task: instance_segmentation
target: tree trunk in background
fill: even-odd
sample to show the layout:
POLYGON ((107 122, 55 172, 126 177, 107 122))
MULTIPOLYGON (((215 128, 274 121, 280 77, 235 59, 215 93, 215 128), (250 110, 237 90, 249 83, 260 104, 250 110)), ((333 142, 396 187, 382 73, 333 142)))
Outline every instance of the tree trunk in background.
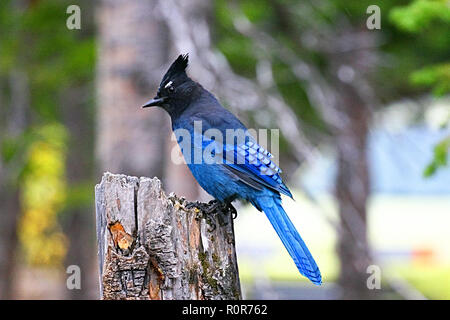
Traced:
POLYGON ((343 108, 348 120, 336 136, 338 165, 338 170, 336 184, 336 196, 338 201, 340 221, 340 229, 338 235, 338 252, 341 268, 338 281, 342 290, 341 299, 368 299, 373 292, 368 289, 366 283, 369 275, 365 272, 371 263, 367 238, 367 213, 366 205, 370 190, 367 151, 367 142, 370 112, 368 108, 351 87, 343 85, 340 92, 343 99, 343 108))
POLYGON ((340 122, 333 130, 335 138, 338 169, 335 186, 336 195, 340 220, 337 249, 340 262, 340 271, 338 282, 342 289, 340 299, 367 299, 376 298, 377 290, 370 290, 367 286, 367 267, 372 264, 371 252, 367 237, 367 203, 370 193, 370 182, 368 156, 368 138, 371 114, 373 109, 380 105, 370 82, 371 76, 376 69, 376 62, 378 58, 376 36, 368 30, 354 27, 342 27, 336 38, 335 49, 333 54, 329 56, 331 79, 337 93, 336 110, 341 116, 340 122), (348 50, 339 50, 340 46, 348 50))
MULTIPOLYGON (((21 161, 21 156, 16 153, 8 163, 4 163, 2 157, 0 157, 0 215, 2 218, 0 225, 0 299, 13 299, 13 279, 18 241, 17 234, 17 224, 20 213, 20 209, 19 186, 18 177, 23 165, 21 161)), ((9 103, 0 98, 0 107, 4 113, 1 121, 0 134, 0 145, 3 138, 13 139, 19 139, 26 127, 27 119, 27 111, 29 107, 29 96, 28 77, 24 72, 17 70, 13 70, 8 78, 10 96, 9 103)))
POLYGON ((20 212, 19 194, 19 190, 9 187, 5 188, 3 182, 0 187, 0 214, 2 218, 2 222, 0 226, 0 300, 9 299, 13 299, 13 278, 15 267, 15 261, 18 241, 17 236, 17 223, 20 212))
MULTIPOLYGON (((69 132, 68 152, 66 166, 66 171, 69 188, 69 196, 85 192, 86 185, 92 181, 93 163, 92 159, 93 149, 92 137, 93 133, 93 120, 88 109, 90 105, 86 103, 90 93, 90 85, 79 88, 71 88, 64 96, 63 121, 69 132)), ((95 290, 92 284, 95 283, 95 257, 94 234, 94 220, 93 207, 81 200, 77 201, 70 201, 70 205, 64 213, 63 228, 69 239, 69 246, 65 261, 65 266, 76 265, 80 267, 81 273, 81 289, 68 290, 68 299, 96 299, 95 290)))
POLYGON ((155 15, 154 5, 155 1, 134 0, 130 1, 116 0, 101 0, 97 9, 98 38, 99 46, 98 57, 97 90, 98 95, 96 151, 100 171, 120 172, 132 175, 162 177, 164 172, 165 150, 166 137, 168 133, 168 117, 161 109, 155 108, 143 110, 140 105, 155 95, 164 70, 161 68, 167 64, 169 55, 169 44, 166 28, 155 15))

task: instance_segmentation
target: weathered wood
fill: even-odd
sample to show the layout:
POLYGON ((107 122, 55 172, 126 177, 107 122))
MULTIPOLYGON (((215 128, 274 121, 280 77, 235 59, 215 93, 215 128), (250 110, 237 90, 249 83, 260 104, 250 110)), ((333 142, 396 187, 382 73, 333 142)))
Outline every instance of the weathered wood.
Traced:
POLYGON ((152 179, 144 177, 139 178, 116 174, 105 173, 100 184, 95 187, 98 248, 100 275, 100 295, 102 299, 160 299, 164 300, 179 299, 240 299, 241 295, 234 241, 233 219, 230 214, 222 213, 214 214, 205 219, 203 212, 196 208, 186 209, 187 201, 172 194, 167 197, 162 189, 161 183, 156 177, 152 179))

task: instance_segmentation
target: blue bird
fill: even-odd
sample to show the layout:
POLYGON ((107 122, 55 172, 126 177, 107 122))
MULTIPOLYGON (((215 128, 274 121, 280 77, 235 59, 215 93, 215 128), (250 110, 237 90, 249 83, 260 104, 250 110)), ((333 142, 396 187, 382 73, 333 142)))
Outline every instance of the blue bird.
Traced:
POLYGON ((260 211, 264 212, 290 255, 294 261, 300 273, 317 285, 322 283, 321 274, 317 265, 310 252, 283 208, 281 202, 281 193, 292 198, 291 193, 280 177, 281 169, 271 160, 272 155, 258 144, 252 136, 248 133, 248 129, 230 112, 221 105, 215 97, 198 83, 189 78, 185 72, 188 65, 188 54, 178 57, 172 64, 162 79, 156 96, 142 107, 160 106, 171 116, 172 128, 176 136, 186 162, 192 173, 202 188, 216 199, 217 204, 233 210, 231 202, 237 199, 244 199, 248 201, 260 211), (232 136, 231 142, 224 138, 230 133, 240 133, 232 136))

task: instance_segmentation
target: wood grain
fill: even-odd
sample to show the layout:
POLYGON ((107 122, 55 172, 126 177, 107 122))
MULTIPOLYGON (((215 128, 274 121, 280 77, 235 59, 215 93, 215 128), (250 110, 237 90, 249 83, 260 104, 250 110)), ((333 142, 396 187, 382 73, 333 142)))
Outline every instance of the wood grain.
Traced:
POLYGON ((95 186, 95 193, 100 282, 100 299, 126 299, 179 300, 240 299, 241 294, 234 241, 233 221, 231 215, 221 212, 210 215, 207 220, 204 213, 196 207, 187 210, 187 200, 172 194, 167 196, 161 186, 161 182, 156 178, 134 177, 106 172, 103 176, 101 183, 95 186))

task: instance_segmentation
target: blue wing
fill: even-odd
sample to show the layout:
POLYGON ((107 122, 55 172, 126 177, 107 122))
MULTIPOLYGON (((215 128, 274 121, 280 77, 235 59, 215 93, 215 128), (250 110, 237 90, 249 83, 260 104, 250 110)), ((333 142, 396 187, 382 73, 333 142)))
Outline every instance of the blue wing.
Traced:
POLYGON ((273 155, 256 143, 250 135, 247 135, 248 138, 242 143, 230 144, 225 144, 222 146, 214 140, 203 135, 203 142, 202 149, 210 148, 214 156, 221 161, 222 165, 229 171, 239 178, 240 181, 256 189, 261 190, 265 187, 269 189, 286 195, 292 198, 291 192, 283 182, 280 176, 282 170, 272 161, 273 155))

